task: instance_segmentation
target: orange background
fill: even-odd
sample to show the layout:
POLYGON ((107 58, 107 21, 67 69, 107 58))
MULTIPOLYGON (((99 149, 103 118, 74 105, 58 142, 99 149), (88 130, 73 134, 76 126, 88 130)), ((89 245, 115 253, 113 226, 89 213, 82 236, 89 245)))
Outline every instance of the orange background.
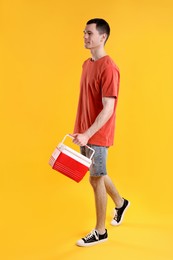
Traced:
POLYGON ((1 17, 0 102, 1 124, 1 163, 0 167, 1 177, 0 187, 1 207, 0 222, 1 234, 0 253, 1 259, 20 260, 88 259, 97 256, 101 259, 112 257, 140 259, 173 259, 171 244, 173 229, 172 188, 173 176, 172 156, 173 138, 173 79, 172 75, 173 45, 173 1, 145 1, 125 0, 121 3, 111 0, 105 2, 93 1, 82 2, 77 0, 62 2, 51 0, 38 1, 0 0, 1 17), (114 205, 108 200, 108 227, 111 239, 106 244, 83 251, 74 246, 75 241, 88 232, 94 227, 95 217, 93 195, 86 176, 82 182, 78 184, 53 171, 48 164, 48 160, 56 145, 61 141, 65 134, 72 132, 76 112, 82 61, 91 55, 83 46, 83 31, 86 21, 95 17, 102 17, 111 24, 111 36, 106 45, 106 50, 119 66, 121 73, 120 95, 117 111, 117 124, 115 145, 109 150, 108 169, 120 192, 131 201, 131 207, 127 213, 124 225, 117 229, 111 229, 109 223, 109 214, 114 205))

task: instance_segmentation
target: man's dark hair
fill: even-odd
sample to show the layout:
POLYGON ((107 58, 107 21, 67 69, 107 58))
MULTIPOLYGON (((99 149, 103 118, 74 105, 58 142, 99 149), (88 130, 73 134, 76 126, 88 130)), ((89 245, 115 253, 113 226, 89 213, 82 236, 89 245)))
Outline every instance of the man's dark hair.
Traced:
POLYGON ((106 41, 104 42, 106 42, 109 37, 110 33, 110 27, 108 23, 103 19, 99 18, 95 18, 90 20, 85 24, 89 25, 87 24, 94 24, 92 23, 96 24, 96 28, 99 32, 101 34, 106 33, 107 35, 106 41))

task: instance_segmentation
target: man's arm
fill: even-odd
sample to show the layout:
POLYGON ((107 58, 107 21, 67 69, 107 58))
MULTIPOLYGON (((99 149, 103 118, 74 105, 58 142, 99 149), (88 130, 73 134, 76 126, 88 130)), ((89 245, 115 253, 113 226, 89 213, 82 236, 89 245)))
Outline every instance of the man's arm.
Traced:
POLYGON ((84 133, 76 133, 72 135, 74 138, 73 142, 78 145, 83 146, 87 144, 89 139, 98 131, 101 129, 110 118, 112 116, 114 109, 115 102, 115 98, 113 97, 104 97, 102 98, 103 108, 101 112, 100 112, 95 121, 84 133))

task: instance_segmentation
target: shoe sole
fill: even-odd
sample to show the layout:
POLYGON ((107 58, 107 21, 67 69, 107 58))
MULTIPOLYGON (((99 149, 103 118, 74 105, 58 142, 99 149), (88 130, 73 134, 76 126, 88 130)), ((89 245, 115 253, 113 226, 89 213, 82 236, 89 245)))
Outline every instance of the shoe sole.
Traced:
POLYGON ((123 212, 120 222, 117 223, 114 219, 111 221, 111 225, 113 226, 117 226, 121 224, 123 220, 124 216, 124 215, 126 211, 130 205, 130 201, 128 201, 128 204, 123 212))
POLYGON ((76 245, 80 247, 87 247, 94 246, 94 245, 102 243, 107 241, 109 239, 107 238, 105 239, 104 239, 91 243, 86 243, 82 244, 81 242, 81 245, 79 241, 79 244, 77 241, 76 245))

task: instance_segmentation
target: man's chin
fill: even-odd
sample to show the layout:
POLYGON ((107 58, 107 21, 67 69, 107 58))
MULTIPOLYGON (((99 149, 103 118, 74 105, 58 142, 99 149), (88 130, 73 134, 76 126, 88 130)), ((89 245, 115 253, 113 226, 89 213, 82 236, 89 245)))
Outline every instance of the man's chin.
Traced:
POLYGON ((85 44, 84 46, 86 49, 90 49, 90 47, 89 46, 85 44))

